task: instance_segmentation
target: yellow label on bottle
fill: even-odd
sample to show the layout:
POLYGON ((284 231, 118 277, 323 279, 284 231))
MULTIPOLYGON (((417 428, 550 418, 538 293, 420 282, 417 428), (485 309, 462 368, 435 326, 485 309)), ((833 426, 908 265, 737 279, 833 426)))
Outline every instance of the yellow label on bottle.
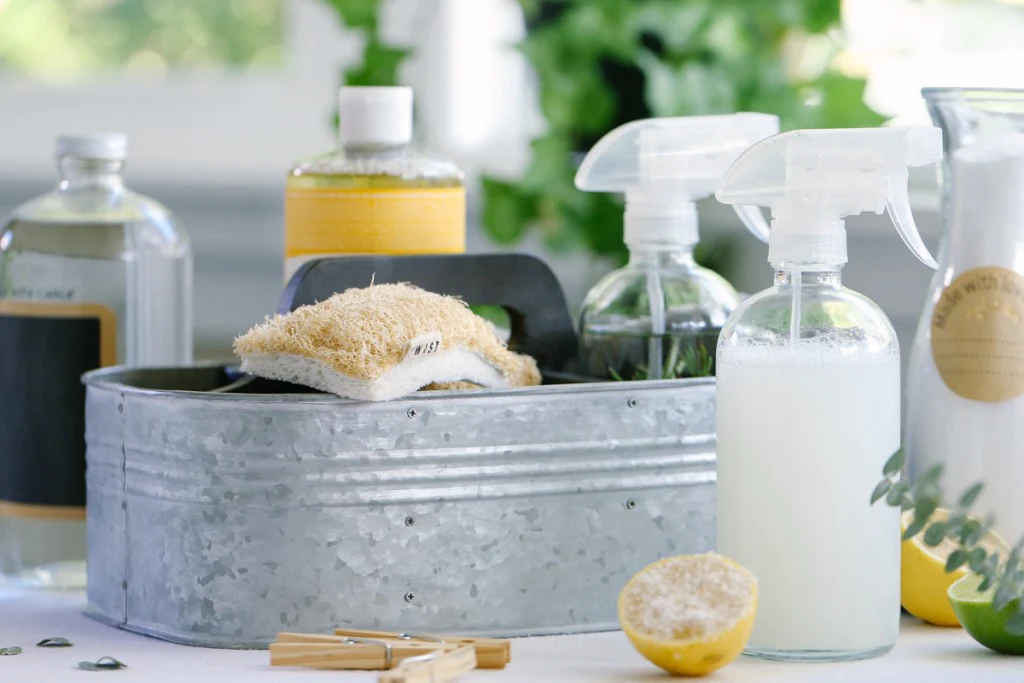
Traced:
POLYGON ((943 292, 933 312, 931 323, 931 349, 938 372, 949 389, 964 398, 987 402, 1002 402, 1024 395, 1024 277, 1014 271, 997 267, 986 267, 967 271, 958 276, 943 292))
POLYGON ((334 188, 287 188, 285 205, 285 259, 332 254, 417 254, 460 253, 465 252, 465 190, 461 187, 433 188, 342 189, 334 188))

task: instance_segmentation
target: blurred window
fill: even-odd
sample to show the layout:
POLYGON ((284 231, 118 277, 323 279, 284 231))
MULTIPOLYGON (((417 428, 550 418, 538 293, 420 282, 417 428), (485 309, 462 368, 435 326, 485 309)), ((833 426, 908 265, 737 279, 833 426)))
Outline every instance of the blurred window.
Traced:
POLYGON ((843 19, 849 47, 841 58, 845 70, 868 76, 866 99, 877 111, 907 122, 928 120, 919 89, 929 86, 952 86, 1024 88, 1024 70, 1019 69, 1024 60, 1024 0, 843 0, 843 19))
POLYGON ((212 71, 280 68, 285 62, 283 0, 0 0, 0 71, 4 76, 47 82, 79 81, 112 76, 151 80, 166 77, 169 71, 212 71))

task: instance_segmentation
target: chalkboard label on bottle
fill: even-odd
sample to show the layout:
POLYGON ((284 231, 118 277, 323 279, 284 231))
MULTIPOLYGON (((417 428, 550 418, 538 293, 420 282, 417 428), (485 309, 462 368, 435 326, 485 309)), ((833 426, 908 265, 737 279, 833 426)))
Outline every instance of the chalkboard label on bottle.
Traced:
POLYGON ((931 323, 931 351, 939 374, 948 388, 964 398, 986 402, 1002 402, 1024 395, 1024 276, 1006 268, 986 267, 964 271, 943 292, 933 312, 931 323))
POLYGON ((84 517, 85 495, 85 389, 80 378, 87 371, 116 363, 116 316, 110 308, 98 304, 9 301, 0 301, 0 389, 3 399, 0 409, 0 516, 18 516, 54 519, 80 519, 84 517))

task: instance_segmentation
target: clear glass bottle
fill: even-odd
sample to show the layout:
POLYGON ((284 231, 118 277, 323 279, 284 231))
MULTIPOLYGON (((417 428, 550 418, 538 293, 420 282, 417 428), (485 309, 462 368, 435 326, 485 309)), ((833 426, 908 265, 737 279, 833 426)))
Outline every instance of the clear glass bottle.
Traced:
POLYGON ((842 286, 839 267, 834 264, 776 263, 775 286, 744 301, 723 328, 718 347, 717 404, 718 551, 752 570, 759 579, 759 613, 746 653, 772 659, 841 660, 875 656, 888 652, 896 642, 899 620, 899 522, 897 510, 867 505, 885 459, 900 446, 900 359, 897 335, 885 314, 869 299, 842 286))
POLYGON ((579 321, 580 338, 579 371, 584 375, 606 379, 660 379, 709 376, 715 374, 714 361, 719 330, 741 299, 729 283, 716 273, 697 265, 690 247, 631 249, 628 265, 604 277, 588 294, 583 305, 579 321))
POLYGON ((408 87, 342 87, 339 102, 341 148, 298 163, 288 174, 285 202, 285 281, 308 259, 333 255, 460 253, 465 251, 465 192, 463 171, 452 161, 438 155, 418 150, 412 145, 413 93, 408 87))
POLYGON ((1024 536, 1024 459, 1021 454, 1024 407, 1024 331, 1020 317, 1024 309, 1024 90, 938 88, 923 90, 933 121, 943 129, 946 155, 941 174, 943 235, 938 254, 939 264, 922 311, 908 362, 905 435, 909 472, 916 477, 935 464, 943 466, 943 484, 951 506, 970 485, 984 481, 985 489, 975 508, 979 515, 993 514, 996 531, 1011 543, 1024 536))
POLYGON ((64 588, 84 585, 85 530, 84 389, 79 378, 83 372, 106 365, 174 365, 192 361, 192 261, 188 238, 163 205, 126 189, 121 177, 128 145, 123 134, 58 137, 57 152, 60 182, 56 189, 17 208, 0 229, 0 383, 7 398, 0 422, 0 576, 12 583, 64 588))
MULTIPOLYGON (((777 117, 753 112, 729 115, 646 119, 625 124, 605 135, 585 157, 574 181, 580 190, 625 193, 624 240, 630 251, 629 264, 605 277, 589 292, 582 307, 579 324, 580 340, 577 373, 601 379, 663 379, 714 376, 717 333, 741 298, 724 278, 694 262, 693 250, 699 239, 695 201, 712 193, 729 165, 747 146, 779 130, 777 117)), ((738 207, 740 217, 754 233, 767 237, 767 227, 759 211, 738 207)))
POLYGON ((791 131, 756 144, 736 161, 716 194, 722 202, 768 205, 773 213, 768 259, 776 274, 774 287, 748 298, 730 315, 718 343, 716 412, 717 456, 717 550, 753 571, 759 582, 758 616, 745 652, 769 659, 830 661, 860 659, 884 655, 896 644, 900 616, 900 538, 899 509, 868 503, 886 461, 900 446, 900 350, 893 326, 880 308, 864 296, 842 287, 840 273, 847 260, 844 216, 887 209, 906 245, 926 264, 935 264, 921 241, 911 215, 907 187, 907 167, 934 163, 941 159, 941 132, 934 128, 791 131))

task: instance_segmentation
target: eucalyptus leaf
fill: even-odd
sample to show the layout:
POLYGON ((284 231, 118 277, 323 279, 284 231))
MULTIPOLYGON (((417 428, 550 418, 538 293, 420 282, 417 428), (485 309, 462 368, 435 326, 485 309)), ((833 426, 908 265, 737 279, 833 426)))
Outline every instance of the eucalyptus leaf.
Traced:
POLYGON ((929 520, 938 508, 938 501, 931 499, 917 499, 914 506, 915 515, 929 520))
MULTIPOLYGON (((1005 627, 1008 634, 1015 636, 1024 636, 1024 611, 1021 611, 1021 607, 1019 607, 1018 612, 1010 617, 1007 621, 1005 627)), ((1024 603, 1020 604, 1024 607, 1024 603)))
POLYGON ((908 540, 918 535, 928 523, 928 517, 919 515, 915 513, 914 517, 902 535, 902 540, 908 540))
POLYGON ((1016 585, 1020 587, 1024 588, 1024 569, 1019 566, 1011 572, 1008 570, 1007 574, 1010 580, 1016 585))
POLYGON ((1009 605, 1012 601, 1018 597, 1014 587, 1004 583, 996 589, 993 599, 993 610, 1000 611, 1009 605))
POLYGON ((909 491, 910 485, 905 481, 897 481, 892 487, 886 496, 886 502, 892 506, 898 506, 902 503, 904 495, 909 491))
POLYGON ((936 464, 931 466, 920 476, 919 480, 922 486, 934 484, 940 479, 943 472, 943 464, 936 464))
POLYGON ((948 556, 945 568, 946 573, 952 572, 963 566, 968 559, 967 552, 962 549, 956 549, 948 556))
POLYGON ((906 459, 906 451, 902 446, 885 462, 883 469, 883 474, 886 476, 891 476, 901 471, 905 465, 906 459))
POLYGON ((984 569, 984 564, 986 557, 986 551, 981 548, 975 548, 967 554, 968 565, 973 572, 982 572, 984 569))
POLYGON ((979 482, 971 486, 960 498, 959 505, 963 508, 967 508, 971 507, 982 491, 984 487, 983 483, 979 482))
POLYGON ((888 479, 880 481, 874 490, 871 495, 870 502, 873 505, 886 496, 893 484, 888 479))
POLYGON ((964 524, 960 534, 961 543, 966 546, 972 546, 977 544, 984 535, 985 530, 980 522, 976 519, 968 519, 964 524))
POLYGON ((991 576, 984 576, 982 580, 977 589, 977 592, 982 593, 986 593, 995 581, 995 577, 991 576))
POLYGON ((948 527, 946 523, 942 522, 933 522, 928 528, 924 536, 924 541, 927 546, 932 547, 938 546, 945 538, 948 527))
POLYGON ((22 653, 22 648, 18 646, 11 646, 7 647, 0 647, 0 656, 11 656, 18 655, 22 653))

